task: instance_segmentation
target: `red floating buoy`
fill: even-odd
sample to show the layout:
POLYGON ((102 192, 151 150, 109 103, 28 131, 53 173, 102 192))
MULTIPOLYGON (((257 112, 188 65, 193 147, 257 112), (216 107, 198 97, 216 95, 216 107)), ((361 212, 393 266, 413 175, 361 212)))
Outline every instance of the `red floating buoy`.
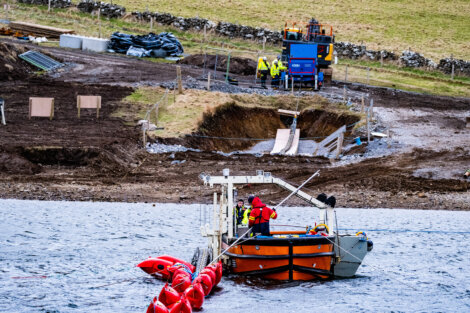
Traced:
POLYGON ((192 271, 190 272, 194 272, 196 268, 195 267, 195 266, 190 263, 180 259, 171 256, 165 255, 161 255, 163 256, 159 256, 158 258, 170 261, 171 262, 174 264, 176 263, 180 263, 185 265, 192 271))
POLYGON ((185 297, 187 298, 190 303, 192 308, 195 309, 201 309, 204 301, 204 292, 203 288, 200 283, 196 283, 196 284, 189 286, 184 292, 185 297))
POLYGON ((217 284, 221 281, 222 275, 222 264, 220 260, 218 263, 214 264, 212 264, 206 267, 208 267, 215 271, 216 277, 216 281, 214 285, 219 285, 217 284))
POLYGON ((166 306, 168 307, 173 304, 180 300, 181 297, 179 293, 175 289, 171 287, 170 287, 167 282, 164 287, 162 289, 158 297, 158 300, 166 306))
POLYGON ((182 295, 180 300, 174 304, 169 307, 169 313, 192 313, 192 310, 190 302, 186 298, 184 295, 182 295))
POLYGON ((212 281, 209 275, 202 273, 200 274, 199 274, 193 282, 193 284, 197 284, 197 283, 201 284, 201 285, 203 289, 205 297, 206 296, 211 292, 212 288, 212 281))
POLYGON ((206 267, 199 273, 204 274, 208 274, 206 275, 210 276, 212 284, 212 289, 216 284, 216 274, 212 268, 208 267, 206 267))
POLYGON ((145 272, 151 275, 154 275, 162 279, 166 280, 170 278, 170 273, 168 269, 173 265, 173 263, 167 260, 162 259, 158 258, 150 258, 138 264, 137 267, 139 267, 145 272))
POLYGON ((180 273, 174 277, 172 281, 172 286, 177 292, 182 293, 191 285, 191 277, 189 274, 185 273, 180 273))
POLYGON ((150 304, 146 312, 147 313, 169 313, 169 311, 165 305, 161 302, 157 300, 157 297, 154 297, 153 301, 150 304))

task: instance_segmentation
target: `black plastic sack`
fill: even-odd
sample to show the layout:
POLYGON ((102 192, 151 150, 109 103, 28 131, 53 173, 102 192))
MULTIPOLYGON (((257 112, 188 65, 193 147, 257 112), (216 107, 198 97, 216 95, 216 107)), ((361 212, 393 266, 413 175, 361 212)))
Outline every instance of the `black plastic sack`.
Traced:
POLYGON ((113 51, 124 54, 128 53, 130 48, 137 49, 145 49, 141 56, 167 57, 168 56, 176 57, 182 55, 184 51, 183 47, 176 37, 171 33, 163 32, 157 35, 153 33, 149 33, 148 35, 131 35, 118 32, 114 32, 111 36, 108 48, 113 51))

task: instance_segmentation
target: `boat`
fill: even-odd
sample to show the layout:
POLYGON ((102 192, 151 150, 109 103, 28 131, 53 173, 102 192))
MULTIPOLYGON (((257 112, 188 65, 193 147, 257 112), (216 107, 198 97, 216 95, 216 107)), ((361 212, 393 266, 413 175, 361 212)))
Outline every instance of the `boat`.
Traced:
MULTIPOLYGON (((207 221, 201 228, 201 234, 209 239, 207 248, 198 249, 193 259, 196 263, 204 265, 206 261, 215 258, 220 258, 228 271, 233 274, 257 276, 267 279, 298 281, 353 277, 357 271, 367 253, 372 250, 373 244, 364 232, 359 232, 355 234, 339 234, 338 228, 336 224, 336 209, 301 190, 302 186, 296 187, 272 175, 259 169, 254 176, 230 176, 230 169, 224 169, 221 176, 213 176, 203 173, 199 176, 205 185, 210 187, 219 186, 220 192, 214 192, 213 196, 212 221, 207 221), (237 186, 246 184, 275 184, 291 192, 291 196, 295 195, 303 200, 309 205, 319 210, 319 223, 314 226, 295 226, 303 229, 291 227, 285 230, 272 230, 269 237, 258 234, 251 234, 250 229, 237 224, 233 214, 234 201, 237 197, 237 186)), ((271 229, 276 228, 276 224, 271 221, 271 229)))

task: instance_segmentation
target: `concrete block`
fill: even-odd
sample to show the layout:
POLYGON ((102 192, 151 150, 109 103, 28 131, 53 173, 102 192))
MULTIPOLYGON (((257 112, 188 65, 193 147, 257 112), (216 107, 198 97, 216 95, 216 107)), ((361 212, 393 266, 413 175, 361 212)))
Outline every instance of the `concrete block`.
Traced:
POLYGON ((60 47, 71 48, 78 49, 82 49, 82 42, 83 38, 82 36, 66 34, 62 34, 61 36, 60 34, 60 41, 59 43, 60 47))
POLYGON ((83 37, 82 44, 82 50, 86 50, 98 52, 103 52, 107 51, 108 47, 109 40, 105 39, 89 37, 83 37))

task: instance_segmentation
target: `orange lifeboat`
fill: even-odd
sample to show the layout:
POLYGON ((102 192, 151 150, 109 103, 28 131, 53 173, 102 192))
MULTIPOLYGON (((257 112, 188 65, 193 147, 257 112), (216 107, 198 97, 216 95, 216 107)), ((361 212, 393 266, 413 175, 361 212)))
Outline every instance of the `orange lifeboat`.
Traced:
MULTIPOLYGON (((300 232, 294 231, 288 232, 285 231, 281 232, 271 232, 272 236, 260 236, 243 242, 230 248, 226 254, 230 259, 229 265, 231 272, 240 274, 261 276, 268 279, 283 280, 302 280, 327 279, 331 277, 331 266, 334 255, 333 245, 335 238, 334 236, 311 235, 306 235, 304 231, 300 232)), ((235 240, 223 242, 222 246, 224 249, 229 247, 235 240)))

